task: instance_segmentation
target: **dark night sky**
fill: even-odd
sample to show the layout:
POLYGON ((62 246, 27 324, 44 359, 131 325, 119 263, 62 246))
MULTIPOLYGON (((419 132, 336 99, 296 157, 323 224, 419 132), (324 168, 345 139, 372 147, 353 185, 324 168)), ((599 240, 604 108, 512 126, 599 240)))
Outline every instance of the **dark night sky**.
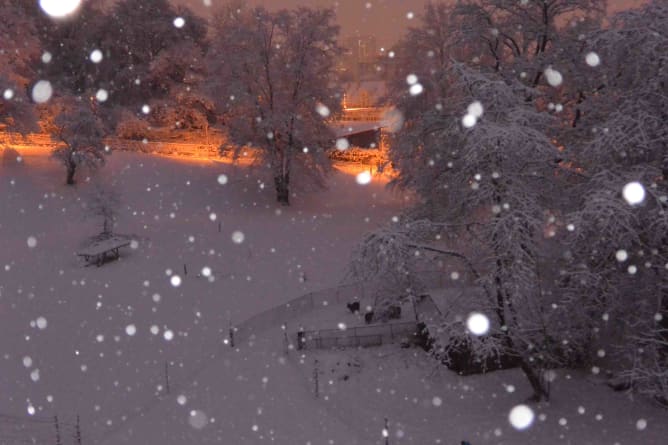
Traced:
MULTIPOLYGON (((250 4, 261 5, 270 8, 276 8, 293 7, 299 5, 315 7, 336 7, 343 35, 366 34, 376 35, 379 45, 389 45, 398 39, 408 25, 416 21, 416 19, 410 20, 406 18, 407 12, 421 13, 425 4, 429 0, 249 0, 250 4), (367 3, 371 5, 370 9, 366 7, 367 3)), ((640 3, 644 0, 609 0, 609 12, 617 11, 640 3)), ((201 12, 205 12, 207 8, 203 5, 203 0, 173 0, 177 3, 185 4, 201 12)), ((225 0, 212 0, 213 5, 221 4, 225 0)))

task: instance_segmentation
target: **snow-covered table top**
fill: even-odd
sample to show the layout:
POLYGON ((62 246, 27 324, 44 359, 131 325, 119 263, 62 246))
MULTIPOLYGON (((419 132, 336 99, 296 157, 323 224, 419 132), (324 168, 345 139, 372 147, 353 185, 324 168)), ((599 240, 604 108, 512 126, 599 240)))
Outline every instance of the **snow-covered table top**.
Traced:
POLYGON ((110 251, 116 249, 130 245, 130 240, 123 237, 114 236, 109 238, 95 242, 81 251, 77 252, 77 255, 82 256, 96 256, 110 251))

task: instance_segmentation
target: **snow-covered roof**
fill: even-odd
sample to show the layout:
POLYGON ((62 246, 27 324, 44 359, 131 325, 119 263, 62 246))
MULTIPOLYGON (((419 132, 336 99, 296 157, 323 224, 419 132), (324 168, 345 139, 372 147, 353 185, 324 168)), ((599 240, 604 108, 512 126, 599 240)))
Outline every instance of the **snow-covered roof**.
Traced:
POLYGON ((338 121, 331 124, 330 127, 334 132, 337 138, 346 137, 352 135, 374 130, 378 130, 381 128, 381 124, 378 122, 354 121, 338 121))

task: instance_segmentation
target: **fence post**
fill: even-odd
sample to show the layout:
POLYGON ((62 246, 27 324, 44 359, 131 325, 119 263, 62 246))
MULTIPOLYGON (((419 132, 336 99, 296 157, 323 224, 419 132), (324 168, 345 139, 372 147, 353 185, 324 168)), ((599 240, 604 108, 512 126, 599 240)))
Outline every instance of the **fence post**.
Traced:
POLYGON ((315 394, 315 398, 319 398, 319 386, 318 373, 319 375, 318 368, 318 361, 317 358, 314 362, 314 376, 315 394))
POLYGON ((393 326, 391 322, 390 325, 390 337, 392 343, 394 341, 393 326))
POLYGON ((170 394, 169 375, 168 373, 169 365, 167 361, 165 361, 164 368, 165 386, 166 394, 170 394))
POLYGON ((234 348, 235 347, 234 338, 234 328, 231 324, 231 321, 229 321, 229 327, 228 336, 230 347, 234 348))
POLYGON ((288 355, 290 347, 290 344, 287 331, 287 324, 282 324, 282 326, 281 327, 283 331, 284 343, 285 354, 288 355))
POLYGON ((297 348, 298 350, 302 350, 305 346, 306 341, 305 334, 303 327, 300 327, 297 333, 297 348))
POLYGON ((76 424, 76 428, 75 437, 77 444, 78 445, 82 445, 82 438, 80 426, 80 419, 79 415, 77 415, 76 424))
POLYGON ((389 445, 389 426, 388 419, 387 416, 384 420, 384 427, 382 431, 382 436, 384 437, 385 441, 385 445, 389 445))
POLYGON ((56 434, 56 445, 62 445, 61 438, 59 422, 58 417, 56 414, 54 417, 54 423, 56 434))

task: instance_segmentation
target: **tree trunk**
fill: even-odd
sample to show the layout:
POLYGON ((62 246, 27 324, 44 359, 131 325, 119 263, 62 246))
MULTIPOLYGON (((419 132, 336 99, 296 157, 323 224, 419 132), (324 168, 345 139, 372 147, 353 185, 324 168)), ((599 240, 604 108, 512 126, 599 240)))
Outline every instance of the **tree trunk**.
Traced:
POLYGON ((522 370, 527 378, 533 390, 533 394, 530 398, 531 401, 535 402, 539 402, 544 399, 549 402, 549 394, 547 390, 543 385, 541 377, 537 374, 535 369, 522 357, 520 357, 520 366, 522 370))
POLYGON ((73 185, 75 184, 74 175, 75 177, 76 168, 76 164, 72 163, 68 163, 67 167, 67 175, 66 184, 69 185, 73 185))
POLYGON ((105 216, 104 218, 103 225, 103 234, 108 235, 110 235, 112 232, 112 227, 111 229, 112 223, 109 218, 105 216))
POLYGON ((277 201, 283 205, 288 206, 290 205, 289 198, 289 174, 282 174, 274 177, 276 191, 277 193, 277 201))

